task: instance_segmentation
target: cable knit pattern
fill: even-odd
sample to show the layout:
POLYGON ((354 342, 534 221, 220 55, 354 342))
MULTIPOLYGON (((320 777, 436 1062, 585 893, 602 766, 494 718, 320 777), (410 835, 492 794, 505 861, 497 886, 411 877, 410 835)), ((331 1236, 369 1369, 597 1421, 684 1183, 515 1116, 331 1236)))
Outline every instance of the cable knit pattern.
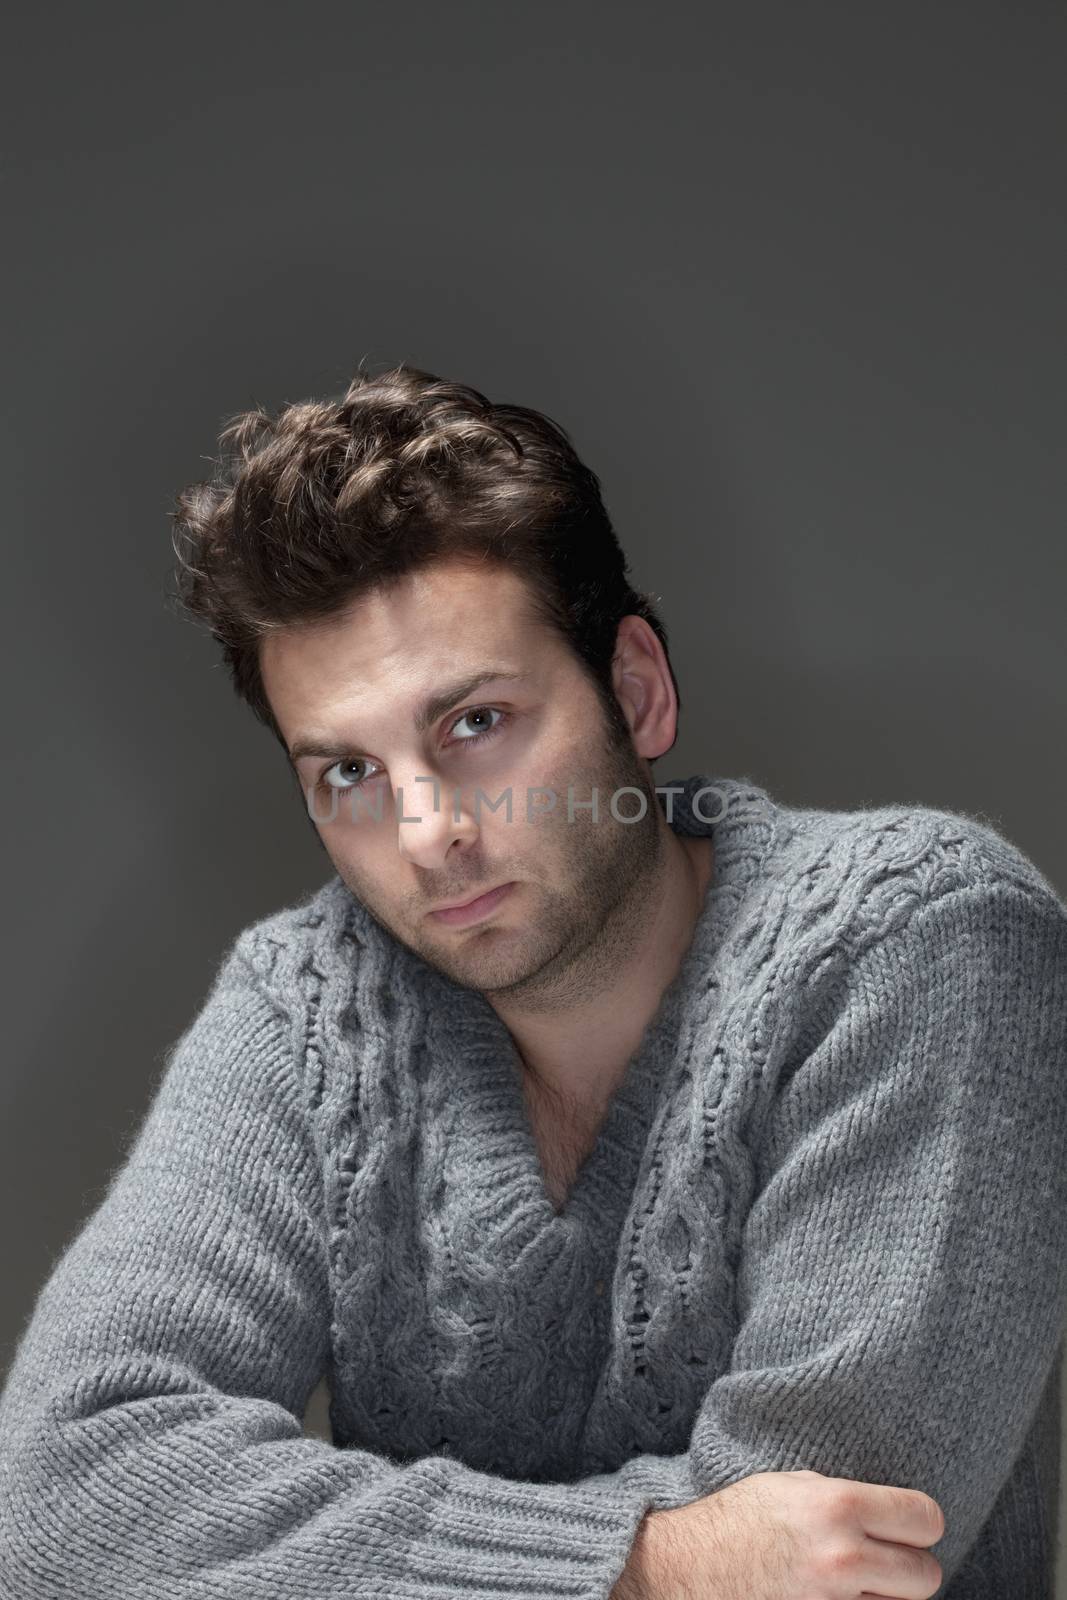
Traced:
POLYGON ((1037 868, 986 822, 914 805, 839 812, 782 806, 751 780, 690 777, 660 799, 679 834, 714 834, 715 868, 689 948, 612 1100, 598 1139, 558 1213, 544 1187, 513 1041, 491 1007, 396 943, 335 876, 305 900, 246 927, 224 955, 202 1009, 167 1056, 145 1117, 97 1206, 54 1264, 22 1333, 0 1400, 0 1591, 7 1600, 432 1600, 608 1597, 645 1510, 684 1504, 758 1471, 797 1469, 924 1489, 943 1506, 947 1533, 935 1547, 951 1600, 1037 1600, 1052 1593, 1059 1438, 1059 1359, 1067 1312, 1067 909, 1037 868), (308 1396, 324 1374, 330 1386, 333 1444, 301 1432, 308 1396))

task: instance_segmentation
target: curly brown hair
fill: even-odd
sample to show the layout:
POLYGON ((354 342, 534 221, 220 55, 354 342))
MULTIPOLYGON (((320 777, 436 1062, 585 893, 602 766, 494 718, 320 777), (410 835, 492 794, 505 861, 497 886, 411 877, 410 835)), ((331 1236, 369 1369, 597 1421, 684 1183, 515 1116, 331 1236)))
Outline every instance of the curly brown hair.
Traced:
POLYGON ((627 613, 645 618, 667 651, 667 635, 649 597, 630 586, 627 562, 603 504, 598 477, 578 458, 567 432, 544 414, 518 405, 494 404, 475 388, 402 364, 375 376, 359 371, 342 396, 287 404, 273 417, 260 406, 231 418, 221 433, 211 478, 180 489, 172 513, 178 608, 207 627, 221 648, 235 691, 285 747, 265 692, 259 666, 259 643, 269 630, 334 617, 360 595, 437 560, 460 557, 494 561, 517 571, 525 580, 537 615, 564 634, 598 690, 612 736, 629 734, 610 679, 618 624, 627 613))

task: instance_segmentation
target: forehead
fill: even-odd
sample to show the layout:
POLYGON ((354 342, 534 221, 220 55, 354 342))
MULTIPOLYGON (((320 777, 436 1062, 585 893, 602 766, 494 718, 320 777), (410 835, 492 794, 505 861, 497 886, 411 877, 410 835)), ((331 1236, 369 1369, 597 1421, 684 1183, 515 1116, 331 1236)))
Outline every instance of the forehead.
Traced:
POLYGON ((359 718, 359 726, 369 726, 374 706, 412 704, 437 685, 498 660, 537 674, 567 653, 560 635, 535 614, 526 580, 495 563, 466 561, 440 562, 360 596, 331 619, 276 630, 265 638, 260 649, 260 666, 267 697, 288 743, 300 729, 359 718))

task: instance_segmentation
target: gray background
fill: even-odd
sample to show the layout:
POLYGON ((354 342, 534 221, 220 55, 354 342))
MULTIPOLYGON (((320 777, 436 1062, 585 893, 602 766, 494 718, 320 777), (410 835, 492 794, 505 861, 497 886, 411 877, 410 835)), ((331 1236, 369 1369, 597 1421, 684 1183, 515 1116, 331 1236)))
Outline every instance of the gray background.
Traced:
POLYGON ((1067 893, 1063 487, 1061 466, 1064 251, 1064 13, 1053 5, 852 4, 440 6, 22 7, 8 27, 3 107, 8 327, 4 435, 8 988, 3 1088, 4 1362, 58 1251, 96 1200, 145 1108, 150 1074, 198 1007, 224 946, 245 923, 313 889, 328 873, 273 740, 232 697, 211 643, 167 610, 172 492, 204 471, 222 421, 237 410, 337 391, 357 368, 405 360, 556 416, 598 474, 639 585, 659 595, 686 704, 679 743, 658 774, 749 774, 784 802, 848 807, 903 799, 968 811, 998 825, 1067 893))

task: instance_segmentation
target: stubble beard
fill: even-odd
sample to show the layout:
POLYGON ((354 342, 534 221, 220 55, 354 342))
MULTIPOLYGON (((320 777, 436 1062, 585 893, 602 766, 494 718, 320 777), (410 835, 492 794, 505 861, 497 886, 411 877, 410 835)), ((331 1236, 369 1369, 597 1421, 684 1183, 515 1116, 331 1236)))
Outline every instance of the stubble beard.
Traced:
MULTIPOLYGON (((395 928, 356 885, 348 884, 377 926, 453 983, 515 1008, 543 1014, 567 1010, 617 980, 619 969, 632 954, 637 930, 655 910, 654 892, 665 851, 666 822, 651 779, 633 748, 629 732, 609 724, 604 728, 598 764, 572 774, 557 794, 555 811, 543 814, 532 827, 551 830, 559 840, 561 866, 556 887, 526 880, 527 890, 541 901, 520 925, 496 925, 494 919, 455 935, 455 948, 431 939, 412 939, 405 930, 395 928), (619 821, 611 812, 612 797, 625 787, 645 795, 645 813, 636 821, 619 821), (597 819, 589 809, 576 810, 572 821, 567 816, 567 783, 573 783, 576 803, 597 796, 597 819)), ((637 812, 637 796, 625 793, 616 804, 620 815, 628 817, 637 812)))
MULTIPOLYGON (((498 938, 490 921, 483 941, 464 955, 464 973, 448 974, 493 1001, 544 1015, 568 1009, 610 985, 633 952, 635 934, 654 907, 654 892, 664 854, 666 824, 651 781, 636 756, 628 735, 611 743, 598 770, 583 772, 575 782, 575 799, 591 798, 595 785, 598 808, 596 821, 588 809, 567 820, 565 795, 556 803, 565 809, 554 827, 561 842, 562 867, 558 887, 535 886, 542 900, 529 922, 520 928, 501 927, 498 938), (645 814, 636 821, 619 821, 610 812, 611 797, 623 788, 636 789, 645 796, 645 814)), ((639 801, 628 793, 617 802, 620 816, 635 815, 639 801)))

